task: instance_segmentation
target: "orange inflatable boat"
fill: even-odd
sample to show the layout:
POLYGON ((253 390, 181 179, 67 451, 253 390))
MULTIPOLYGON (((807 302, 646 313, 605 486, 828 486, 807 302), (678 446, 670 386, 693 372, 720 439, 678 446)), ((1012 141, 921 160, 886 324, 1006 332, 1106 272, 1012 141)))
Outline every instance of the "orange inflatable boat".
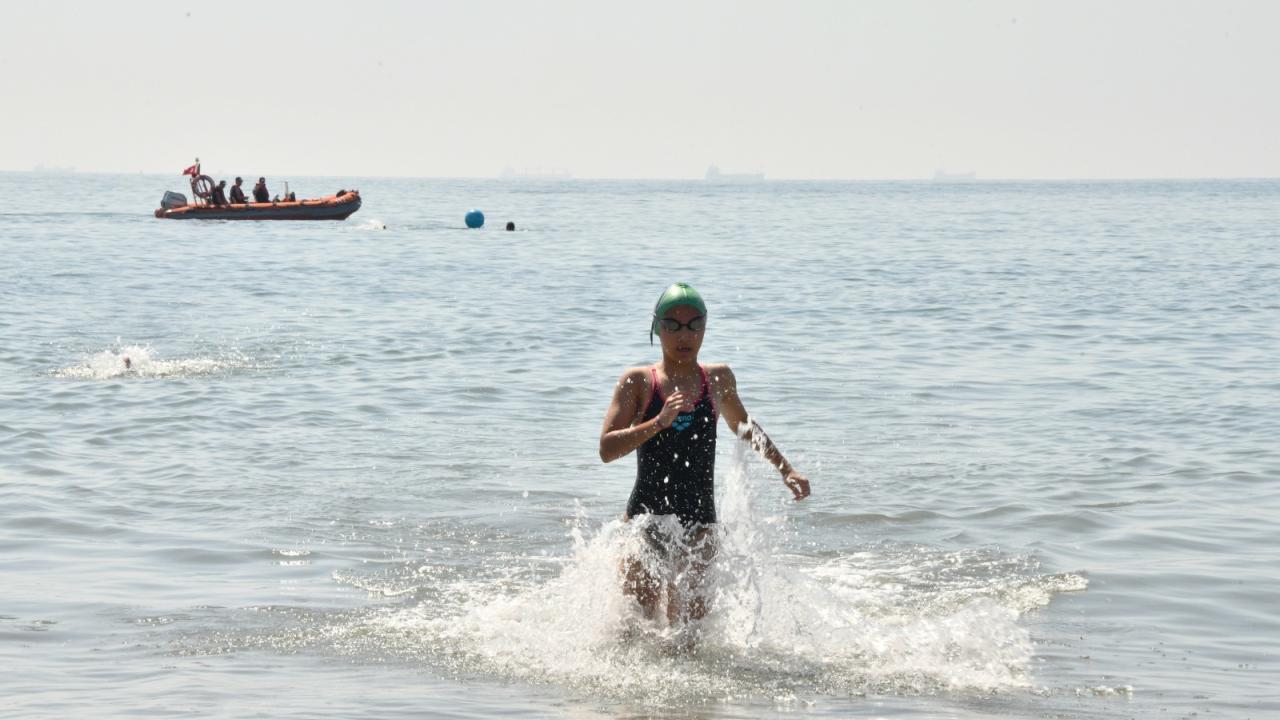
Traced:
POLYGON ((275 202, 222 205, 200 204, 187 204, 184 196, 178 193, 167 193, 160 209, 155 210, 155 218, 174 219, 248 220, 344 220, 361 207, 361 200, 358 190, 340 190, 337 194, 320 198, 299 200, 290 202, 275 202))

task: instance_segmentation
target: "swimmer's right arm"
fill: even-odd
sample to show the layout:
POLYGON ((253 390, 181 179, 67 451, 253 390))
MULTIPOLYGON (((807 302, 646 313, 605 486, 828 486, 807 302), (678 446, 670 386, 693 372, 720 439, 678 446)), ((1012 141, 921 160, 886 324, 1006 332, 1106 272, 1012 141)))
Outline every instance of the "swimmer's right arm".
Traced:
POLYGON ((642 417, 646 391, 651 391, 648 385, 645 368, 636 368, 627 371, 619 380, 605 418, 599 445, 599 453, 603 462, 608 463, 628 454, 671 425, 685 399, 683 393, 675 392, 666 398, 663 408, 655 418, 637 423, 637 419, 642 417))

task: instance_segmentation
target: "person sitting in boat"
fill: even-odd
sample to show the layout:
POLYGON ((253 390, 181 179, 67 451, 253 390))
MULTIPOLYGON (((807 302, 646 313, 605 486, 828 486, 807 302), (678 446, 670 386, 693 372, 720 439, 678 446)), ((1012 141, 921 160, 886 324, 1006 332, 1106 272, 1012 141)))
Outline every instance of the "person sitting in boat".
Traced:
POLYGON ((230 191, 230 202, 233 204, 247 204, 248 201, 242 189, 243 179, 240 177, 236 177, 234 184, 230 191))
POLYGON ((221 180, 213 189, 211 192, 210 201, 213 206, 223 206, 227 205, 227 200, 224 189, 226 185, 226 180, 221 180))
POLYGON ((270 202, 270 195, 266 186, 264 177, 260 177, 252 192, 255 202, 262 203, 270 202))

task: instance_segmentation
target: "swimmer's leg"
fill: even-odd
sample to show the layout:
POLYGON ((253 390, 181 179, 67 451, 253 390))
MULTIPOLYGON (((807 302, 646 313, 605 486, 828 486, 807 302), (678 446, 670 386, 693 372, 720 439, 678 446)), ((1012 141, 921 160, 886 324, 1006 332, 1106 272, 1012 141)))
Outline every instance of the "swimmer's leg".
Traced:
POLYGON ((668 618, 673 625, 680 620, 687 622, 702 620, 707 614, 707 604, 705 586, 710 566, 716 554, 716 547, 714 529, 710 526, 702 526, 688 536, 687 545, 680 570, 678 588, 672 588, 676 593, 668 609, 668 618))
POLYGON ((702 527, 695 535, 691 545, 690 567, 688 572, 690 592, 687 610, 688 617, 692 620, 702 620, 707 612, 707 604, 705 587, 710 567, 717 550, 713 527, 702 527))
POLYGON ((642 561, 634 558, 627 558, 622 561, 623 587, 624 594, 633 596, 639 605, 643 615, 646 619, 653 620, 658 616, 658 606, 662 596, 663 583, 647 569, 642 561))

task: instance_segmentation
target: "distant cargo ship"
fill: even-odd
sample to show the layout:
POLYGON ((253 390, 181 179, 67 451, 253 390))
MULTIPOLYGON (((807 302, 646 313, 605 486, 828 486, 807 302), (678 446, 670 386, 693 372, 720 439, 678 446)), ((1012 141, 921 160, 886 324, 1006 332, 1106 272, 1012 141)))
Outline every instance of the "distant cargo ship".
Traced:
POLYGON ((707 169, 705 176, 705 180, 712 182, 732 183, 743 182, 759 182, 765 179, 764 173, 742 173, 738 174, 722 173, 717 165, 711 164, 707 169))

